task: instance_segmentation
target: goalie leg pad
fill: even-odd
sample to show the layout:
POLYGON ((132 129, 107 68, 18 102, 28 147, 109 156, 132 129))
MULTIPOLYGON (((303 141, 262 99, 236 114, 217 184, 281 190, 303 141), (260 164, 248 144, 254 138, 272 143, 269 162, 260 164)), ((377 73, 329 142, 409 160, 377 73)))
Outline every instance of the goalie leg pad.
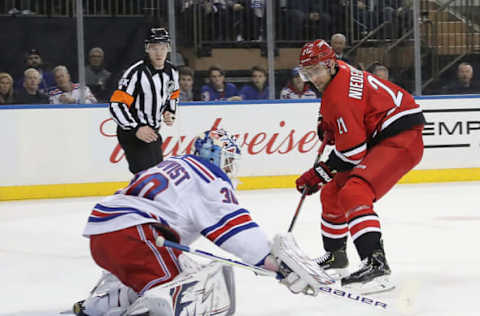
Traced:
POLYGON ((302 292, 311 295, 317 295, 321 286, 334 283, 334 281, 314 260, 310 258, 301 250, 292 234, 290 233, 275 235, 272 250, 272 254, 280 264, 280 271, 286 278, 281 282, 286 285, 294 293, 302 292))
POLYGON ((235 310, 235 292, 233 268, 230 266, 226 266, 218 262, 212 262, 201 267, 201 269, 195 268, 198 272, 196 274, 197 280, 177 287, 171 291, 174 312, 175 316, 200 315, 211 315, 230 316, 234 314, 235 310))
POLYGON ((90 316, 117 316, 122 315, 133 302, 138 298, 138 294, 131 288, 126 286, 117 278, 112 274, 108 272, 103 272, 101 278, 97 284, 92 290, 89 297, 82 303, 82 312, 90 316))
POLYGON ((123 316, 142 316, 146 315, 151 316, 174 316, 171 304, 167 299, 160 297, 147 295, 148 291, 145 295, 139 298, 131 305, 129 307, 123 316))

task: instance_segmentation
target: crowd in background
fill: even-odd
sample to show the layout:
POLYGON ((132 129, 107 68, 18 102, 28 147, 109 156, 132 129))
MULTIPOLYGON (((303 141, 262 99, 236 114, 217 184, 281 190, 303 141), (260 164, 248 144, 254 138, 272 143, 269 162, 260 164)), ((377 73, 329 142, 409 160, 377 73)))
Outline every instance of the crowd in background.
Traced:
MULTIPOLYGON (((81 92, 79 83, 73 82, 68 68, 64 65, 58 65, 52 68, 43 59, 43 57, 38 49, 31 49, 25 55, 25 63, 24 70, 18 78, 14 78, 9 74, 4 72, 0 73, 0 104, 76 104, 80 103, 81 92)), ((101 48, 95 47, 90 50, 88 56, 88 64, 85 70, 86 82, 86 86, 84 90, 85 103, 89 104, 106 102, 110 96, 110 92, 107 86, 111 77, 111 73, 104 66, 104 53, 101 48)))
MULTIPOLYGON (((25 56, 25 68, 21 76, 14 78, 9 74, 4 72, 0 72, 0 104, 75 104, 80 103, 80 83, 73 82, 68 68, 63 65, 58 65, 52 68, 44 61, 39 49, 30 49, 25 56)), ((184 102, 199 101, 231 101, 269 99, 268 72, 262 65, 255 65, 250 70, 250 81, 240 86, 226 80, 226 73, 220 65, 211 66, 208 70, 206 78, 199 85, 195 81, 195 70, 186 65, 184 60, 180 55, 179 78, 181 91, 180 100, 184 102)), ((108 102, 112 91, 116 88, 116 83, 110 71, 105 68, 103 49, 99 47, 89 49, 87 64, 85 70, 86 86, 84 91, 85 103, 90 104, 108 102)), ((457 67, 456 80, 447 83, 440 89, 439 94, 471 94, 480 93, 480 82, 474 79, 474 70, 472 64, 465 62, 460 62, 457 67)), ((283 84, 279 93, 275 98, 284 99, 313 99, 322 97, 309 83, 303 82, 299 75, 297 66, 290 71, 289 79, 283 84)), ((383 79, 395 82, 387 66, 379 63, 372 64, 367 70, 361 62, 352 65, 359 69, 368 71, 383 79)), ((343 51, 346 45, 345 35, 336 32, 332 37, 330 42, 337 55, 337 59, 350 62, 344 55, 343 51)))
MULTIPOLYGON (((377 28, 382 27, 383 36, 399 37, 412 23, 412 0, 398 0, 371 1, 363 0, 341 1, 323 0, 278 0, 278 21, 289 21, 278 25, 276 41, 278 45, 287 40, 291 43, 298 41, 302 44, 312 38, 327 38, 334 49, 338 58, 359 69, 368 71, 382 78, 398 84, 411 92, 412 87, 405 84, 391 72, 387 65, 376 62, 367 66, 360 60, 349 60, 345 54, 345 50, 349 42, 346 37, 346 7, 353 12, 353 36, 365 36, 377 28)), ((0 104, 76 104, 80 102, 80 95, 84 96, 85 103, 104 103, 108 101, 118 82, 117 74, 118 70, 109 68, 108 59, 102 47, 90 47, 86 53, 86 65, 85 72, 86 86, 84 91, 80 91, 80 84, 74 80, 77 69, 69 69, 66 64, 48 65, 48 56, 43 56, 39 49, 30 49, 23 55, 24 67, 16 73, 6 73, 0 64, 0 104)), ((252 41, 265 41, 265 0, 179 0, 176 1, 179 14, 179 42, 190 40, 192 26, 186 22, 191 19, 194 10, 200 10, 204 25, 199 31, 204 43, 213 43, 252 41)), ((176 60, 180 75, 181 101, 228 101, 268 99, 270 94, 268 83, 268 72, 265 65, 254 65, 249 69, 249 76, 244 83, 232 82, 225 68, 232 69, 231 65, 213 65, 206 71, 197 71, 188 65, 188 60, 178 53, 176 60)), ((455 74, 450 81, 445 82, 437 87, 432 94, 471 94, 480 93, 480 83, 475 78, 475 64, 460 60, 456 65, 455 74)), ((288 69, 288 74, 273 93, 277 99, 318 98, 322 96, 308 83, 303 82, 299 77, 297 68, 288 69)), ((87 14, 95 8, 87 1, 84 6, 87 14)))

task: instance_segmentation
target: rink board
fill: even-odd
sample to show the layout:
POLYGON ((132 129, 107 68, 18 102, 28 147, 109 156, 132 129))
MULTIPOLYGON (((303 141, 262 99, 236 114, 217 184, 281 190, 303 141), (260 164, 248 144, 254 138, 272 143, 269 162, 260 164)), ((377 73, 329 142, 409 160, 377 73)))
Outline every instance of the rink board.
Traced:
MULTIPOLYGON (((106 105, 62 105, 28 106, 0 106, 1 141, 2 147, 0 170, 0 200, 105 195, 109 194, 126 184, 130 177, 125 159, 115 136, 116 125, 111 119, 106 105)), ((318 102, 277 100, 250 102, 185 103, 179 107, 176 124, 172 127, 161 126, 166 156, 191 153, 192 141, 198 133, 216 126, 225 128, 237 135, 242 148, 242 157, 239 174, 240 181, 239 189, 283 188, 293 187, 295 177, 311 166, 320 145, 315 133, 318 102)), ((425 152, 422 162, 402 179, 402 183, 480 180, 480 96, 440 96, 416 98, 425 113, 427 121, 424 132, 425 152)))

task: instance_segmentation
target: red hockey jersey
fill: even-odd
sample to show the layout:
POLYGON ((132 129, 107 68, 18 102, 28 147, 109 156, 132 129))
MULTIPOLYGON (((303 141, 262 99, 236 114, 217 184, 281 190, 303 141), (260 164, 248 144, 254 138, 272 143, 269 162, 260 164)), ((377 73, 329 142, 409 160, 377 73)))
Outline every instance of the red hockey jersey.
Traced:
POLYGON ((421 108, 416 103, 412 95, 405 90, 394 84, 365 71, 358 70, 346 63, 338 61, 338 71, 323 92, 320 113, 323 117, 323 127, 334 135, 335 147, 330 156, 327 165, 340 171, 348 170, 359 163, 366 154, 368 146, 373 146, 381 140, 417 126, 422 127, 425 121, 421 108))

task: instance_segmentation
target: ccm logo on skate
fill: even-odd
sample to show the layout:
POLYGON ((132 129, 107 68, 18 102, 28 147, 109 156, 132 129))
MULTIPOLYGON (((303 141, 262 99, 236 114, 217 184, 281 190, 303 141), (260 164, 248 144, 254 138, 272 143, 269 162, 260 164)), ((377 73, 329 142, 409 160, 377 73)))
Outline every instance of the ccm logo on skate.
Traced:
POLYGON ((386 309, 387 309, 387 303, 386 303, 372 299, 359 295, 350 293, 345 291, 325 286, 326 287, 320 287, 319 289, 324 292, 339 296, 346 297, 356 301, 359 301, 366 304, 380 307, 386 309))

